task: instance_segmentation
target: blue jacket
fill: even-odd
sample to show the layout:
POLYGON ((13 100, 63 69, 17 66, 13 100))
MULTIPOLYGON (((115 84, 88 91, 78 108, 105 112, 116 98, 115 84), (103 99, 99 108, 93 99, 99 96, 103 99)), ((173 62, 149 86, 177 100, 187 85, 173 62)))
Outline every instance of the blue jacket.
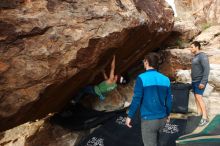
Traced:
POLYGON ((170 114, 171 110, 172 100, 171 93, 170 82, 169 78, 162 74, 158 72, 154 69, 151 69, 141 74, 137 77, 136 82, 134 89, 134 94, 131 105, 129 110, 128 117, 133 118, 138 107, 140 106, 141 119, 145 120, 151 120, 158 119, 166 117, 170 114))

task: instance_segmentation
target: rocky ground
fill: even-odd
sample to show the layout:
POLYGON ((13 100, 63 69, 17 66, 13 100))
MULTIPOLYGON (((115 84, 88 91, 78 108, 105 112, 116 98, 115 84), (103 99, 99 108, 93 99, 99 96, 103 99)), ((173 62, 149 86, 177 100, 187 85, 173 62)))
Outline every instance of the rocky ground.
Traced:
POLYGON ((0 145, 3 146, 72 146, 77 145, 82 138, 86 135, 88 135, 89 131, 77 132, 73 132, 67 129, 63 129, 63 128, 59 126, 53 125, 47 122, 47 119, 43 119, 33 122, 29 122, 4 132, 5 133, 1 133, 0 138, 0 145))

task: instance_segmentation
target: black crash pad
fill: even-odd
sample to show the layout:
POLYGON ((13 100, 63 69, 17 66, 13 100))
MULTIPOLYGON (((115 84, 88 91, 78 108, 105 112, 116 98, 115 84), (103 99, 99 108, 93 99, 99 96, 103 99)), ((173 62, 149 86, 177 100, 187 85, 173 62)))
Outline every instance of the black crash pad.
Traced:
POLYGON ((121 113, 123 114, 118 114, 118 115, 114 117, 109 120, 102 126, 97 129, 84 140, 77 146, 96 146, 94 145, 101 146, 144 146, 142 141, 140 125, 140 120, 134 120, 133 124, 132 122, 133 127, 131 128, 129 128, 125 125, 126 113, 121 113))
POLYGON ((191 88, 191 84, 177 83, 172 83, 171 86, 171 92, 173 96, 172 111, 170 112, 175 113, 188 113, 188 108, 189 96, 189 92, 191 88))
POLYGON ((159 146, 176 146, 176 145, 175 141, 181 136, 185 134, 186 124, 187 126, 187 120, 185 119, 171 119, 169 123, 168 122, 160 133, 159 136, 159 146))
POLYGON ((76 104, 75 106, 71 106, 66 109, 63 111, 54 115, 55 116, 51 117, 50 121, 52 124, 56 124, 61 126, 64 128, 72 130, 76 130, 78 131, 90 129, 95 127, 109 119, 113 117, 118 113, 123 112, 127 109, 126 108, 124 109, 119 110, 110 112, 101 111, 97 111, 93 109, 87 108, 83 106, 80 104, 76 104))

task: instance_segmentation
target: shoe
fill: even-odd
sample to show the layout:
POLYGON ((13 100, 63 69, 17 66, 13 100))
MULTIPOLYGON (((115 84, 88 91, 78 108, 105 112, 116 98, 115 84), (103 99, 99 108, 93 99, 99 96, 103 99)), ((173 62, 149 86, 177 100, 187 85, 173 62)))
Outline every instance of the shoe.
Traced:
POLYGON ((201 127, 206 125, 207 123, 208 125, 209 120, 207 119, 203 119, 203 117, 200 121, 199 126, 201 127))

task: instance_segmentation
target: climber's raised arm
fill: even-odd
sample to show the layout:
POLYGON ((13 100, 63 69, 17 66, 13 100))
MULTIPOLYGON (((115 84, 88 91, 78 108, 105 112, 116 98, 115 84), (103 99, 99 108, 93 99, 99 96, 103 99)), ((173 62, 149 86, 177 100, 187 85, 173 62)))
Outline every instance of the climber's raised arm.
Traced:
POLYGON ((110 80, 114 80, 115 76, 115 56, 114 54, 113 59, 111 64, 111 68, 109 78, 110 80))

